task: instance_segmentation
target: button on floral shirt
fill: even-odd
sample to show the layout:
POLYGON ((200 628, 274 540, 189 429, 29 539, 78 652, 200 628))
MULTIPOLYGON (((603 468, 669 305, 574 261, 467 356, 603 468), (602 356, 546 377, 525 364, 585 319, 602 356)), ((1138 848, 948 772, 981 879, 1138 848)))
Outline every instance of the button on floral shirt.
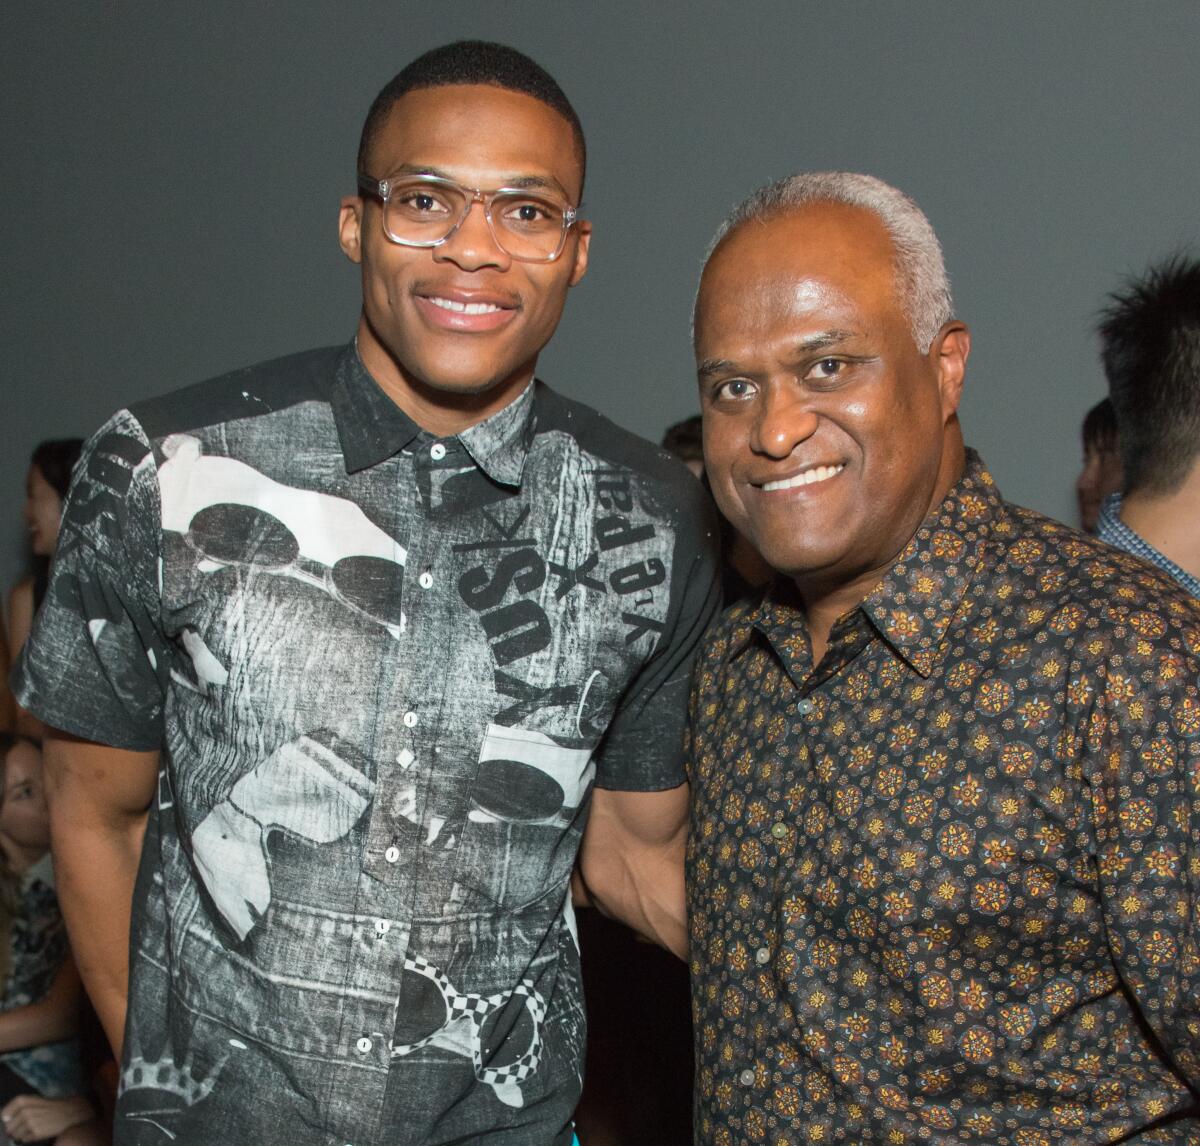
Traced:
POLYGON ((971 454, 965 476, 924 524, 872 596, 835 624, 826 655, 814 670, 803 616, 784 587, 730 611, 710 635, 695 678, 689 767, 695 798, 687 863, 698 1066, 697 1141, 714 1144, 835 1142, 1017 1144, 1200 1141, 1200 959, 1197 948, 1200 876, 1200 610, 1163 574, 1055 522, 1003 502, 978 457, 971 454))

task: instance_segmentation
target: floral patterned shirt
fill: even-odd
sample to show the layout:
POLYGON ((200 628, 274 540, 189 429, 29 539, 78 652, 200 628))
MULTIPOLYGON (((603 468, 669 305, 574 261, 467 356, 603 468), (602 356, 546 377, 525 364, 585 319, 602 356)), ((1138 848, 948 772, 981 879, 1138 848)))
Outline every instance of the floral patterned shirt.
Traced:
POLYGON ((697 1141, 716 1144, 832 1142, 1045 1144, 1200 1140, 1200 695, 1200 610, 1159 571, 1040 515, 1003 502, 977 455, 970 454, 965 476, 919 530, 878 588, 834 626, 826 654, 814 669, 805 622, 794 595, 777 584, 760 601, 736 606, 709 635, 694 680, 689 769, 695 793, 687 876, 698 1068, 697 1141))

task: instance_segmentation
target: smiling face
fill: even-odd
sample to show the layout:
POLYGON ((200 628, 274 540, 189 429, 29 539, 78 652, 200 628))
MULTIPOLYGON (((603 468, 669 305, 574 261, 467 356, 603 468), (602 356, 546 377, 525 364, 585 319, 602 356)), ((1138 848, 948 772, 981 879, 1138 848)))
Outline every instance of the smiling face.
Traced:
MULTIPOLYGON (((570 227, 563 252, 550 264, 516 261, 497 246, 478 202, 454 234, 436 248, 410 248, 389 241, 383 232, 381 203, 354 197, 342 201, 339 236, 346 255, 362 267, 363 311, 358 333, 359 351, 370 373, 400 407, 433 432, 456 432, 500 410, 518 395, 532 376, 537 356, 556 328, 569 290, 586 271, 590 226, 583 220, 570 227)), ((535 97, 488 85, 455 85, 409 91, 394 105, 368 156, 368 175, 378 179, 413 173, 435 174, 484 191, 513 186, 542 190, 577 206, 583 174, 570 123, 535 97)))
POLYGON ((62 500, 57 491, 46 480, 41 471, 36 465, 31 465, 27 474, 24 516, 30 540, 30 548, 35 555, 43 557, 52 556, 56 546, 62 510, 62 500))
POLYGON ((819 202, 741 226, 721 243, 704 269, 696 312, 696 344, 707 470, 720 509, 776 569, 795 579, 807 602, 834 594, 860 601, 889 568, 933 506, 939 503, 961 472, 963 455, 955 417, 970 338, 961 323, 947 323, 924 355, 917 347, 897 293, 891 237, 876 216, 863 208, 819 202))

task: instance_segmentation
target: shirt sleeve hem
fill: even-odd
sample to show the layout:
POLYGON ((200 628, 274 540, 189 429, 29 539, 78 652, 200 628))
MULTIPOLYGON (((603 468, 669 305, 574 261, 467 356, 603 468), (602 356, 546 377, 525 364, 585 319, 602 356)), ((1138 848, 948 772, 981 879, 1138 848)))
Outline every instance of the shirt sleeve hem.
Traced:
POLYGON ((18 703, 40 721, 49 727, 76 737, 117 749, 142 752, 161 750, 163 738, 161 725, 145 729, 115 730, 108 728, 100 729, 76 715, 43 702, 32 689, 24 688, 14 692, 18 703))
POLYGON ((660 776, 643 779, 631 778, 625 779, 619 776, 605 777, 597 775, 594 787, 608 791, 655 792, 672 790, 687 782, 687 774, 681 764, 675 777, 667 778, 660 776))

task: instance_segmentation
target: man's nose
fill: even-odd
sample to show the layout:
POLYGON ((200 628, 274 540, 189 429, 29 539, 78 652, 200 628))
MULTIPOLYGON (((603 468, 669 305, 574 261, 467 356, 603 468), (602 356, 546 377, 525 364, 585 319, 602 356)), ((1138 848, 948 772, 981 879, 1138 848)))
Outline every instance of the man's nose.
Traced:
POLYGON ((774 458, 785 458, 800 444, 814 433, 818 424, 818 415, 809 406, 804 396, 799 394, 773 392, 769 389, 754 428, 752 447, 757 452, 774 458))
POLYGON ((491 266, 507 269, 512 259, 497 243, 487 218, 483 201, 477 197, 469 206, 466 216, 450 236, 441 244, 433 249, 434 260, 452 262, 465 270, 472 271, 491 266))

